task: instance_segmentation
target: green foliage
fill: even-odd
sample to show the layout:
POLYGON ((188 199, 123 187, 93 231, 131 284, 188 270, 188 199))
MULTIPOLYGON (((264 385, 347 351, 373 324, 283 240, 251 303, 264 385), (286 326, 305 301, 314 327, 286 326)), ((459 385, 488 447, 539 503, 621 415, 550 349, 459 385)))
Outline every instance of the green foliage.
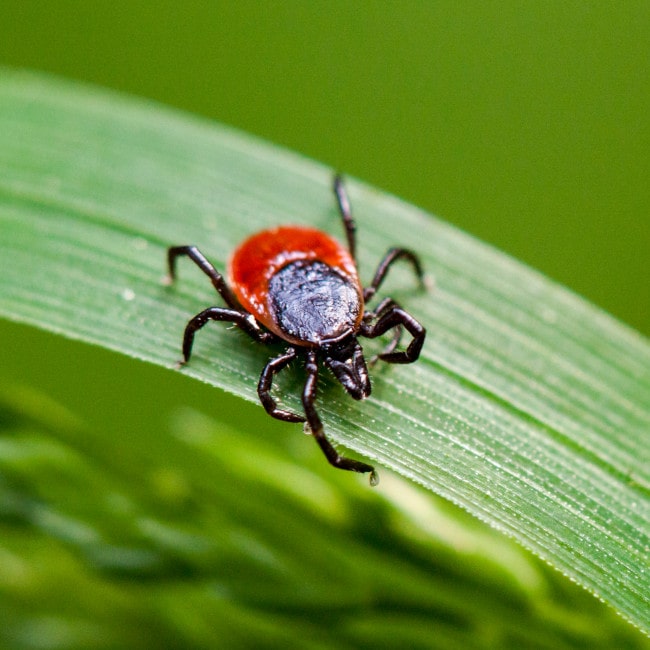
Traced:
MULTIPOLYGON (((149 431, 109 439, 64 423, 60 414, 29 416, 24 398, 10 394, 5 403, 0 451, 2 536, 6 632, 17 646, 31 647, 47 636, 62 647, 150 643, 152 628, 170 645, 203 646, 212 638, 258 647, 304 642, 309 630, 318 630, 313 647, 354 645, 465 647, 643 647, 643 641, 591 599, 504 541, 383 470, 380 489, 359 491, 354 476, 337 474, 318 457, 291 463, 297 452, 183 411, 168 434, 149 431), (113 615, 132 624, 105 635, 113 615), (66 582, 76 586, 59 599, 52 594, 66 582)), ((375 368, 373 398, 357 405, 326 381, 319 401, 327 431, 334 440, 439 494, 516 540, 646 631, 650 629, 648 546, 650 512, 647 438, 650 421, 650 348, 643 338, 529 269, 398 200, 351 181, 349 187, 359 226, 362 277, 368 278, 381 254, 394 242, 417 249, 436 285, 423 296, 405 270, 396 271, 385 288, 429 328, 422 360, 410 368, 375 368)), ((178 357, 180 333, 188 317, 217 299, 203 276, 188 264, 173 289, 161 286, 166 245, 195 242, 221 268, 234 244, 258 228, 289 221, 313 224, 335 233, 340 229, 330 189, 331 171, 227 129, 107 93, 25 74, 5 73, 0 84, 0 310, 4 316, 170 368, 178 357)), ((257 376, 268 354, 237 332, 216 326, 201 333, 192 363, 182 372, 254 401, 257 376)), ((289 406, 300 378, 298 369, 285 383, 289 406)))
POLYGON ((300 466, 287 461, 281 445, 255 439, 189 410, 178 411, 169 432, 145 431, 136 441, 127 434, 108 437, 82 428, 66 413, 38 395, 5 391, 0 406, 0 602, 0 643, 6 648, 53 647, 135 648, 220 647, 324 647, 573 648, 641 648, 647 645, 611 611, 509 542, 443 502, 432 499, 389 472, 383 472, 381 490, 360 489, 347 475, 334 476, 318 452, 302 459, 300 466))

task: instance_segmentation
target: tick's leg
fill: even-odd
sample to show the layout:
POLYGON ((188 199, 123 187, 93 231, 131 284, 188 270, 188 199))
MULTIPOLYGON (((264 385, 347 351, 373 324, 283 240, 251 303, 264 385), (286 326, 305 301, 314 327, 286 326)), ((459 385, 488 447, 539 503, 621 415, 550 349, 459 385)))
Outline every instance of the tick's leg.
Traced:
POLYGON ((318 376, 318 369, 316 353, 310 350, 307 355, 307 361, 306 365, 307 379, 303 390, 302 399, 308 425, 310 430, 330 464, 337 468, 362 473, 370 473, 370 482, 374 487, 378 482, 378 477, 373 467, 365 463, 339 455, 325 435, 322 423, 314 406, 318 376))
POLYGON ((213 285, 229 307, 236 309, 240 309, 237 299, 223 277, 199 250, 196 246, 178 246, 174 247, 170 247, 167 252, 168 264, 168 276, 165 281, 169 284, 173 282, 176 276, 175 263, 177 258, 181 256, 187 256, 209 277, 213 285))
POLYGON ((211 307, 201 312, 192 318, 187 324, 184 332, 183 343, 183 360, 181 364, 187 363, 190 359, 195 333, 204 326, 205 326, 209 320, 231 322, 244 331, 255 340, 266 343, 276 339, 273 335, 260 329, 254 317, 247 313, 239 310, 217 307, 211 307))
POLYGON ((337 174, 334 178, 333 187, 337 200, 339 211, 343 220, 348 244, 349 251, 353 260, 356 260, 356 226, 352 215, 350 202, 341 176, 337 174))
MULTIPOLYGON (((392 298, 386 298, 382 300, 374 311, 367 311, 364 315, 364 323, 369 326, 370 322, 379 318, 397 304, 392 298)), ((393 337, 390 343, 386 346, 381 354, 388 354, 393 352, 400 344, 403 332, 403 327, 400 325, 396 325, 394 329, 393 337)), ((381 355, 374 355, 369 361, 369 365, 374 366, 379 359, 381 355)))
POLYGON ((411 250, 400 248, 391 248, 386 254, 379 264, 376 271, 370 286, 364 289, 364 301, 370 300, 375 294, 381 285, 386 275, 393 263, 400 259, 404 259, 411 264, 420 283, 424 288, 424 276, 422 267, 418 257, 411 250))
POLYGON ((374 367, 378 360, 384 360, 392 354, 400 344, 403 332, 403 328, 401 324, 399 324, 394 327, 393 337, 380 354, 373 355, 368 362, 371 367, 374 367))
POLYGON ((267 413, 273 417, 288 422, 305 422, 305 417, 299 415, 289 411, 277 408, 277 404, 270 394, 273 379, 275 375, 289 364, 297 356, 295 348, 288 348, 285 353, 270 360, 266 365, 262 371, 258 385, 258 396, 267 413))
POLYGON ((387 297, 382 300, 374 310, 370 311, 366 311, 363 317, 364 323, 369 323, 380 318, 394 307, 399 305, 391 298, 387 297))
POLYGON ((405 351, 394 351, 395 346, 391 344, 387 350, 377 357, 382 360, 391 363, 409 363, 417 361, 425 339, 426 330, 416 319, 401 308, 394 302, 379 318, 374 325, 362 323, 361 334, 369 338, 375 338, 383 334, 390 329, 403 327, 414 337, 405 351))

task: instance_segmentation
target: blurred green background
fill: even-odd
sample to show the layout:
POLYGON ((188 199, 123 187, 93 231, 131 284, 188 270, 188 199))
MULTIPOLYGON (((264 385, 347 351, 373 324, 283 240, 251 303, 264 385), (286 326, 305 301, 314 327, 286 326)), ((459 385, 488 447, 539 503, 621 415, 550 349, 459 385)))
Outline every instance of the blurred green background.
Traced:
MULTIPOLYGON (((650 334, 650 120, 650 2, 635 2, 331 2, 164 2, 2 0, 0 7, 0 64, 38 69, 143 96, 227 123, 298 151, 415 203, 520 259, 566 285, 646 335, 650 334)), ((0 321, 3 344, 0 385, 32 385, 80 415, 99 440, 124 439, 125 459, 137 440, 155 441, 157 432, 168 432, 175 405, 188 404, 218 417, 224 426, 243 427, 304 450, 304 439, 287 425, 270 420, 261 409, 181 376, 29 328, 0 321)), ((367 487, 328 473, 327 478, 367 494, 367 487)))
MULTIPOLYGON (((204 2, 65 0, 47 3, 25 0, 0 1, 0 64, 39 69, 140 95, 227 123, 303 153, 419 205, 535 267, 644 333, 650 335, 650 53, 650 2, 503 2, 365 1, 204 2)), ((35 384, 100 425, 109 419, 141 416, 114 410, 115 401, 123 399, 125 378, 116 376, 113 357, 39 332, 0 322, 0 335, 14 344, 5 349, 0 379, 35 384), (58 370, 74 357, 78 373, 104 377, 101 387, 58 370), (43 373, 43 358, 52 371, 43 373)), ((207 404, 215 393, 181 377, 132 363, 124 371, 132 376, 132 396, 142 380, 167 404, 166 398, 207 404)), ((140 420, 156 424, 162 416, 155 404, 140 420)), ((258 418, 259 410, 247 404, 249 418, 258 418)), ((266 418, 266 429, 279 426, 266 418)))
POLYGON ((647 335, 650 331, 650 54, 650 5, 647 1, 551 2, 320 1, 250 2, 112 2, 3 0, 0 4, 0 63, 36 68, 141 95, 228 123, 303 153, 396 194, 431 211, 541 270, 647 335))

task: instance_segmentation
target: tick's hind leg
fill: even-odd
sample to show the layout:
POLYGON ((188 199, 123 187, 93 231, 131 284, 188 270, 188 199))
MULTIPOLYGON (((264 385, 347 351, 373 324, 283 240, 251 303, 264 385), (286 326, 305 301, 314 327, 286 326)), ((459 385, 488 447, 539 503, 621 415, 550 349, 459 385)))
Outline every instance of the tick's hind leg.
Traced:
POLYGON ((365 463, 339 455, 325 435, 322 423, 314 406, 318 376, 318 368, 316 354, 313 350, 307 353, 307 361, 306 365, 307 379, 303 390, 302 399, 308 425, 310 431, 331 465, 337 468, 362 473, 370 473, 370 482, 373 486, 377 485, 379 479, 374 467, 365 463))
POLYGON ((237 299, 223 277, 199 250, 196 246, 186 246, 180 246, 170 247, 167 252, 168 266, 168 275, 166 279, 166 284, 171 284, 174 280, 176 276, 176 272, 175 268, 176 260, 179 256, 187 256, 210 278, 213 285, 229 307, 236 309, 241 308, 237 299))
POLYGON ((349 252, 354 261, 356 258, 356 225, 352 215, 350 202, 341 176, 337 174, 334 178, 333 187, 337 202, 338 208, 344 223, 349 252))

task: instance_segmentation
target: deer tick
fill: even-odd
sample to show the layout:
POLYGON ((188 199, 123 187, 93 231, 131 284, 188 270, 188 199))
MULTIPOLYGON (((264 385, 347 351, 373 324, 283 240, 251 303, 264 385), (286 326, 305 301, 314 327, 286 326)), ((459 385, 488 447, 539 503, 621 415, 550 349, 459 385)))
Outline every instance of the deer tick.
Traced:
POLYGON ((227 306, 209 307, 191 318, 185 328, 182 348, 183 364, 189 361, 196 332, 210 321, 226 321, 234 324, 256 341, 263 343, 285 342, 287 346, 283 352, 269 360, 262 371, 257 388, 260 401, 269 415, 283 421, 305 423, 331 465, 341 469, 370 474, 370 482, 374 485, 379 481, 372 465, 340 455, 328 440, 315 406, 319 364, 324 364, 353 399, 360 400, 370 396, 372 386, 359 337, 376 338, 393 329, 393 339, 375 359, 398 364, 412 363, 418 359, 426 334, 425 328, 391 298, 384 298, 372 311, 366 308, 367 303, 373 298, 394 262, 403 259, 411 265, 419 281, 423 284, 422 266, 414 252, 403 248, 390 248, 380 262, 369 286, 364 289, 359 278, 356 263, 356 230, 347 193, 339 175, 334 177, 333 188, 346 234, 347 248, 324 232, 313 228, 294 225, 279 226, 252 235, 235 250, 228 265, 228 282, 193 244, 168 248, 169 284, 174 280, 176 258, 186 255, 206 274, 227 306), (279 408, 271 393, 273 378, 291 362, 299 358, 304 360, 306 379, 302 393, 303 415, 279 408), (406 349, 398 350, 404 328, 412 337, 406 349))

